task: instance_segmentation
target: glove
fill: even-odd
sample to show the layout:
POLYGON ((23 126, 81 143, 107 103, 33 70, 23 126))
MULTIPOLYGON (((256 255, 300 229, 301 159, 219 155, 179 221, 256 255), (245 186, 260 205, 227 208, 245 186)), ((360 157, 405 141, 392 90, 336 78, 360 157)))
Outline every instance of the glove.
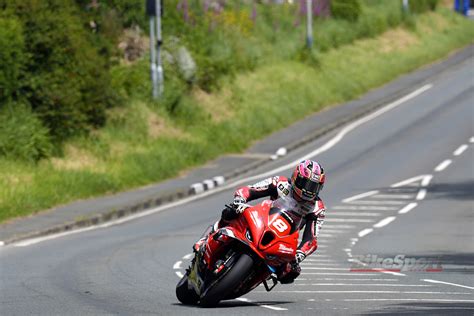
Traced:
POLYGON ((235 196, 233 201, 232 206, 239 215, 241 213, 247 208, 246 201, 243 197, 239 196, 235 196))
POLYGON ((302 262, 306 257, 306 256, 303 251, 299 250, 296 251, 296 255, 295 257, 296 261, 298 264, 302 262))

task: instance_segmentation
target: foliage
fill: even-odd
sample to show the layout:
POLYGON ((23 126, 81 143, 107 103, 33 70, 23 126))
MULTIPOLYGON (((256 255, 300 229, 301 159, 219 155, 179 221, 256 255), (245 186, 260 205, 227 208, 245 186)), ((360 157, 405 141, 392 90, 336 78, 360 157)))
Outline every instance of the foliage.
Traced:
POLYGON ((334 18, 347 20, 350 21, 356 21, 359 17, 361 13, 361 5, 359 0, 331 0, 331 14, 334 18))
POLYGON ((49 157, 52 151, 52 146, 50 140, 48 130, 42 124, 38 118, 26 105, 20 104, 13 105, 12 103, 3 106, 0 110, 0 157, 8 158, 14 160, 18 159, 33 162, 39 161, 42 158, 49 157))

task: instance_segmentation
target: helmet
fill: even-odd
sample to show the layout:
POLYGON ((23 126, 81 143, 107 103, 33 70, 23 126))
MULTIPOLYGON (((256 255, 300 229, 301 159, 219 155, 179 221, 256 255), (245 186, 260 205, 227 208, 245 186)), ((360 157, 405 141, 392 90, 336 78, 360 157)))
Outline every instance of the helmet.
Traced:
POLYGON ((323 169, 317 162, 310 160, 304 160, 299 163, 296 167, 291 178, 291 184, 293 193, 293 197, 298 200, 310 201, 314 201, 323 187, 325 181, 325 177, 323 169))

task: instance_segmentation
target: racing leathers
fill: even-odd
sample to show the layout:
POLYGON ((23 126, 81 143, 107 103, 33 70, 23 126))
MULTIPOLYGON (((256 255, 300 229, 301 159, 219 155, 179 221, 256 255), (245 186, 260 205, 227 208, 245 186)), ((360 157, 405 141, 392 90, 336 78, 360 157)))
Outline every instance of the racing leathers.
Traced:
MULTIPOLYGON (((300 223, 299 230, 304 229, 303 235, 297 251, 295 261, 281 268, 279 272, 279 279, 281 283, 291 283, 300 273, 299 263, 316 250, 318 245, 317 239, 325 218, 325 207, 323 201, 318 197, 313 201, 299 201, 294 198, 291 190, 291 185, 286 177, 280 176, 276 176, 264 180, 253 185, 241 187, 234 194, 234 201, 240 201, 244 203, 260 198, 269 196, 273 201, 280 197, 294 200, 294 208, 286 213, 295 223, 300 223)), ((239 213, 231 208, 227 208, 223 210, 220 226, 237 217, 239 213)))

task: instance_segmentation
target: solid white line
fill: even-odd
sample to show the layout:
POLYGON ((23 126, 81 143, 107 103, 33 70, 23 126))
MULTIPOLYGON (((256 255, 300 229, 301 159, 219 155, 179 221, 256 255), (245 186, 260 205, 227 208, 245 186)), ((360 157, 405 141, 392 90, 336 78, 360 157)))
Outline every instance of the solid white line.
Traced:
MULTIPOLYGON (((371 299, 344 299, 344 301, 351 302, 372 301, 424 301, 445 302, 466 302, 466 303, 470 302, 474 302, 474 300, 461 300, 441 299, 437 298, 427 299, 409 298, 383 299, 369 298, 371 299)), ((471 309, 473 308, 469 308, 461 307, 458 309, 471 309)), ((451 309, 454 307, 447 307, 447 309, 451 309)), ((436 307, 437 309, 440 307, 436 307)))
POLYGON ((398 211, 399 214, 403 214, 407 213, 413 209, 418 205, 416 202, 412 202, 414 203, 411 203, 402 208, 402 209, 398 211))
POLYGON ((372 228, 369 228, 365 229, 359 232, 358 235, 359 237, 363 237, 372 232, 373 232, 373 229, 372 228))
POLYGON ((334 216, 377 216, 381 215, 381 213, 365 212, 333 212, 329 215, 334 216))
POLYGON ((462 154, 468 147, 468 145, 466 144, 461 145, 458 149, 456 149, 453 153, 454 156, 458 156, 462 154))
POLYGON ((371 191, 360 194, 347 198, 341 201, 344 203, 348 203, 365 197, 371 196, 380 192, 376 190, 372 191, 371 191))
POLYGON ((349 210, 374 211, 393 211, 398 210, 398 207, 394 207, 376 206, 364 206, 346 205, 338 205, 340 206, 336 206, 332 207, 332 209, 339 210, 349 210))
MULTIPOLYGON (((274 292, 281 293, 332 293, 337 294, 360 293, 369 293, 392 294, 416 294, 439 295, 472 295, 472 293, 466 292, 444 292, 410 291, 392 291, 384 290, 386 291, 356 290, 353 291, 349 290, 339 290, 341 291, 336 290, 332 291, 332 290, 325 291, 321 290, 292 290, 294 291, 286 290, 278 290, 274 292)), ((258 292, 267 292, 265 291, 255 291, 258 292)))
POLYGON ((416 197, 416 200, 422 200, 426 197, 427 191, 426 189, 421 189, 418 193, 416 197))
POLYGON ((180 265, 182 264, 182 261, 178 261, 173 265, 173 269, 181 269, 180 265))
POLYGON ((434 170, 436 172, 440 172, 447 168, 452 162, 452 160, 448 159, 446 160, 445 160, 438 165, 434 170))
POLYGON ((178 277, 181 278, 184 276, 180 271, 177 271, 175 272, 178 277))
POLYGON ((422 281, 433 283, 436 283, 450 285, 465 288, 470 289, 474 289, 474 287, 467 286, 453 283, 441 281, 429 279, 422 279, 422 281))
POLYGON ((373 276, 377 274, 375 273, 359 273, 355 272, 347 273, 341 273, 323 272, 303 272, 300 274, 305 275, 329 275, 348 276, 352 276, 356 277, 361 276, 373 276))
POLYGON ((349 267, 343 268, 339 268, 323 267, 309 267, 305 266, 304 269, 307 270, 332 270, 345 271, 349 271, 350 269, 349 267))
POLYGON ((432 287, 432 285, 423 285, 403 284, 383 284, 363 283, 319 283, 303 284, 299 284, 298 282, 297 286, 370 286, 391 287, 432 287))
POLYGON ((328 214, 325 221, 332 223, 333 222, 350 222, 365 223, 369 223, 374 221, 370 219, 366 219, 348 218, 330 218, 328 214))
POLYGON ((315 281, 321 280, 324 281, 395 281, 395 282, 400 280, 396 279, 391 279, 371 278, 321 278, 305 279, 297 278, 295 281, 303 280, 308 281, 306 280, 315 281))
POLYGON ((214 190, 205 191, 198 195, 194 195, 165 205, 154 208, 123 218, 94 226, 84 228, 47 236, 29 239, 16 243, 11 244, 14 246, 29 246, 44 241, 100 228, 108 227, 160 212, 167 209, 186 204, 192 201, 200 199, 235 187, 241 184, 250 182, 259 179, 263 179, 267 177, 281 172, 292 167, 302 160, 312 158, 322 153, 327 151, 333 147, 345 137, 348 133, 364 123, 368 122, 385 113, 432 88, 434 84, 427 84, 393 102, 376 111, 349 124, 340 130, 337 135, 323 145, 311 152, 299 158, 294 161, 264 173, 238 180, 219 187, 214 190))
POLYGON ((353 202, 352 203, 352 204, 373 205, 401 205, 407 203, 404 201, 398 201, 380 200, 358 200, 353 202))
POLYGON ((373 197, 373 198, 378 199, 413 199, 414 197, 414 195, 406 194, 399 194, 393 193, 395 194, 380 194, 373 197))
POLYGON ((372 227, 379 228, 383 227, 387 225, 396 219, 396 217, 395 216, 392 216, 388 217, 384 219, 377 223, 378 224, 372 225, 374 226, 372 227))

